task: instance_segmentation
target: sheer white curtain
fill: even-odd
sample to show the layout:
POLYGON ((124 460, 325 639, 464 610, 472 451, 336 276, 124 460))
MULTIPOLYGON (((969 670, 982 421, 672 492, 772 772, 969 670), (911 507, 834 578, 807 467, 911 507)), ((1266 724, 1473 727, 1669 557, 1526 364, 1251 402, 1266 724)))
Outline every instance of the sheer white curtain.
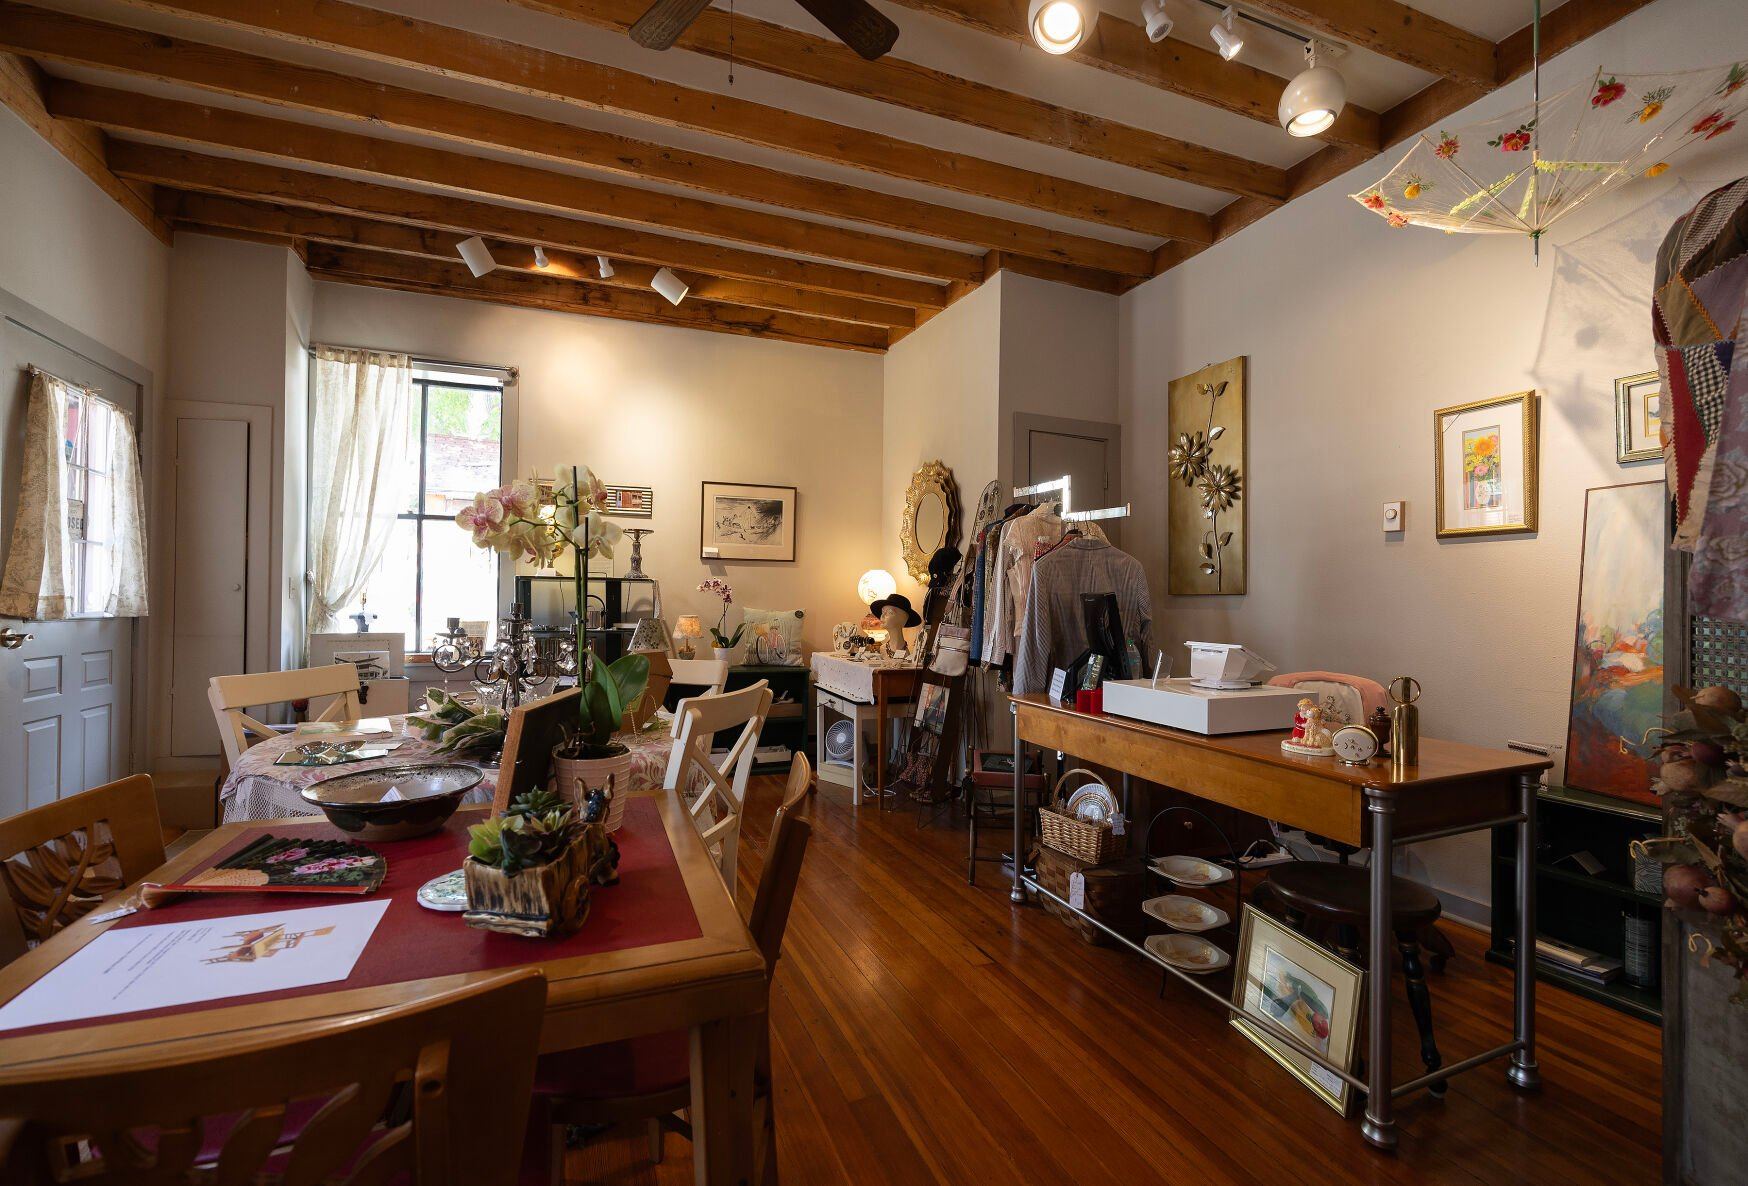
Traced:
MULTIPOLYGON (((109 589, 97 603, 105 615, 116 617, 142 617, 148 614, 146 524, 138 444, 132 417, 117 407, 108 416, 108 445, 105 453, 110 469, 106 492, 109 505, 109 589)), ((91 496, 94 500, 101 492, 93 489, 91 496)))
POLYGON ((411 368, 407 355, 318 345, 315 350, 315 396, 310 411, 313 434, 311 461, 310 562, 313 584, 308 620, 311 633, 334 630, 339 611, 357 599, 381 562, 398 514, 407 509, 418 462, 411 432, 411 368))
POLYGON ((79 399, 79 390, 51 375, 35 370, 26 416, 19 500, 6 567, 0 582, 0 616, 32 620, 60 620, 74 614, 73 544, 69 535, 66 510, 67 468, 65 438, 69 399, 79 399))

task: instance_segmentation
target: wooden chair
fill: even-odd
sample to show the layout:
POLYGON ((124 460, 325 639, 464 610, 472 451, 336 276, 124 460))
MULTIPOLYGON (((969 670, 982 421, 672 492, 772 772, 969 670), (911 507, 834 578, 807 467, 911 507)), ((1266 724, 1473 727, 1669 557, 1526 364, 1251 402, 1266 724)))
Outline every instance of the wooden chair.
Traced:
POLYGON ((109 895, 138 880, 163 863, 165 856, 156 794, 150 776, 136 775, 0 820, 0 898, 0 964, 4 964, 88 912, 109 895))
POLYGON ((772 702, 772 691, 764 680, 730 693, 685 699, 677 707, 673 729, 674 741, 664 781, 665 789, 687 792, 693 770, 701 773, 706 784, 690 807, 691 816, 706 844, 716 856, 729 894, 734 895, 740 820, 759 737, 772 702), (711 756, 715 734, 738 727, 741 732, 720 762, 711 756))
MULTIPOLYGON (((525 1182, 547 1181, 562 1186, 565 1125, 599 1126, 643 1122, 648 1126, 651 1161, 663 1161, 663 1132, 674 1131, 690 1139, 690 1127, 674 1114, 690 1106, 689 1039, 682 1030, 542 1057, 536 1072, 534 1127, 545 1139, 549 1173, 539 1178, 526 1171, 538 1165, 538 1149, 524 1151, 525 1182)), ((805 754, 794 755, 783 801, 773 819, 763 865, 747 925, 773 977, 812 830, 804 809, 816 794, 817 784, 805 754)), ((755 1067, 755 1121, 760 1135, 755 1147, 755 1172, 758 1181, 770 1186, 777 1182, 770 1037, 766 1026, 755 1067)))
MULTIPOLYGON (((1284 907, 1289 925, 1302 932, 1315 923, 1334 930, 1336 952, 1356 966, 1365 965, 1363 935, 1370 925, 1369 870, 1343 863, 1295 861, 1269 869, 1267 885, 1284 907)), ((1442 903, 1431 889, 1406 878, 1392 877, 1392 917, 1388 922, 1396 935, 1410 1007, 1420 1036, 1422 1062, 1429 1073, 1443 1065, 1434 1035, 1430 994, 1421 960, 1421 935, 1431 929, 1442 912, 1442 903)), ((1427 1088, 1434 1097, 1443 1097, 1447 1084, 1441 1079, 1427 1088)), ((1372 969, 1374 978, 1389 975, 1389 969, 1372 969)), ((1388 991, 1386 986, 1376 986, 1371 991, 1388 991)))
POLYGON ((234 766, 242 752, 277 731, 247 714, 244 708, 328 696, 336 697, 317 719, 323 721, 352 720, 360 717, 358 670, 351 662, 323 667, 240 675, 212 677, 209 682, 209 699, 217 722, 227 763, 234 766))
POLYGON ((532 970, 510 973, 407 1005, 277 1028, 272 1035, 227 1042, 219 1050, 167 1054, 147 1043, 69 1078, 63 1068, 0 1070, 0 1128, 11 1138, 0 1151, 0 1179, 23 1186, 69 1182, 124 1186, 179 1182, 247 1183, 271 1176, 294 1182, 375 1183, 398 1179, 422 1186, 484 1186, 514 1182, 516 1159, 499 1154, 471 1159, 491 1172, 462 1176, 456 1165, 458 1149, 523 1128, 547 992, 543 976, 532 970))
POLYGON ((724 691, 729 668, 727 661, 711 659, 671 659, 672 683, 685 686, 702 688, 705 695, 718 695, 724 691))

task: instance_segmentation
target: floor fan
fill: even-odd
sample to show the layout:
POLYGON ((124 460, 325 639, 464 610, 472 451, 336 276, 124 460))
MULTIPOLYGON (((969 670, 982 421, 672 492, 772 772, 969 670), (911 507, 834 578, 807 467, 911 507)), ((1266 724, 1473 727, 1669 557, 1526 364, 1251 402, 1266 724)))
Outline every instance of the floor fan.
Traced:
MULTIPOLYGON (((865 59, 876 60, 890 50, 898 37, 899 30, 895 23, 864 0, 795 0, 801 7, 812 15, 841 41, 865 59)), ((710 0, 656 0, 630 28, 631 38, 645 48, 664 50, 670 48, 710 4, 710 0)))

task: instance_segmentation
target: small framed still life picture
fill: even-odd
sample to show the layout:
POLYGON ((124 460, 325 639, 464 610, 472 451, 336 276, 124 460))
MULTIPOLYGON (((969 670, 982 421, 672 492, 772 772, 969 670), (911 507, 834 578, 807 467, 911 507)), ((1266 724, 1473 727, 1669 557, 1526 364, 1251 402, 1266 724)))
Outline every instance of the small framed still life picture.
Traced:
POLYGON ((1253 907, 1244 906, 1233 987, 1234 1026, 1331 1107, 1346 1115, 1357 1093, 1351 1085, 1279 1035, 1283 1031, 1351 1074, 1355 1067, 1366 976, 1363 971, 1253 907))
POLYGON ((1538 400, 1533 390, 1434 411, 1436 537, 1445 538, 1534 532, 1537 528, 1538 486, 1538 400))
POLYGON ((1661 431, 1662 425, 1662 397, 1660 377, 1656 371, 1616 379, 1615 387, 1617 461, 1621 464, 1662 459, 1661 431))

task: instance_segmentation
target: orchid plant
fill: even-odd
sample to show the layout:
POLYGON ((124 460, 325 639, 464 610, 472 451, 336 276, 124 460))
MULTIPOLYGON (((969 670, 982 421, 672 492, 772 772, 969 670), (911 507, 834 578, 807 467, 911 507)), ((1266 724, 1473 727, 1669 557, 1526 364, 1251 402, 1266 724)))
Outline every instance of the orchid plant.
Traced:
POLYGON ((714 646, 718 649, 730 650, 739 644, 746 628, 744 621, 731 636, 724 633, 727 610, 733 600, 732 586, 719 578, 709 578, 698 585, 697 590, 718 598, 722 603, 722 609, 716 626, 710 628, 714 646))

